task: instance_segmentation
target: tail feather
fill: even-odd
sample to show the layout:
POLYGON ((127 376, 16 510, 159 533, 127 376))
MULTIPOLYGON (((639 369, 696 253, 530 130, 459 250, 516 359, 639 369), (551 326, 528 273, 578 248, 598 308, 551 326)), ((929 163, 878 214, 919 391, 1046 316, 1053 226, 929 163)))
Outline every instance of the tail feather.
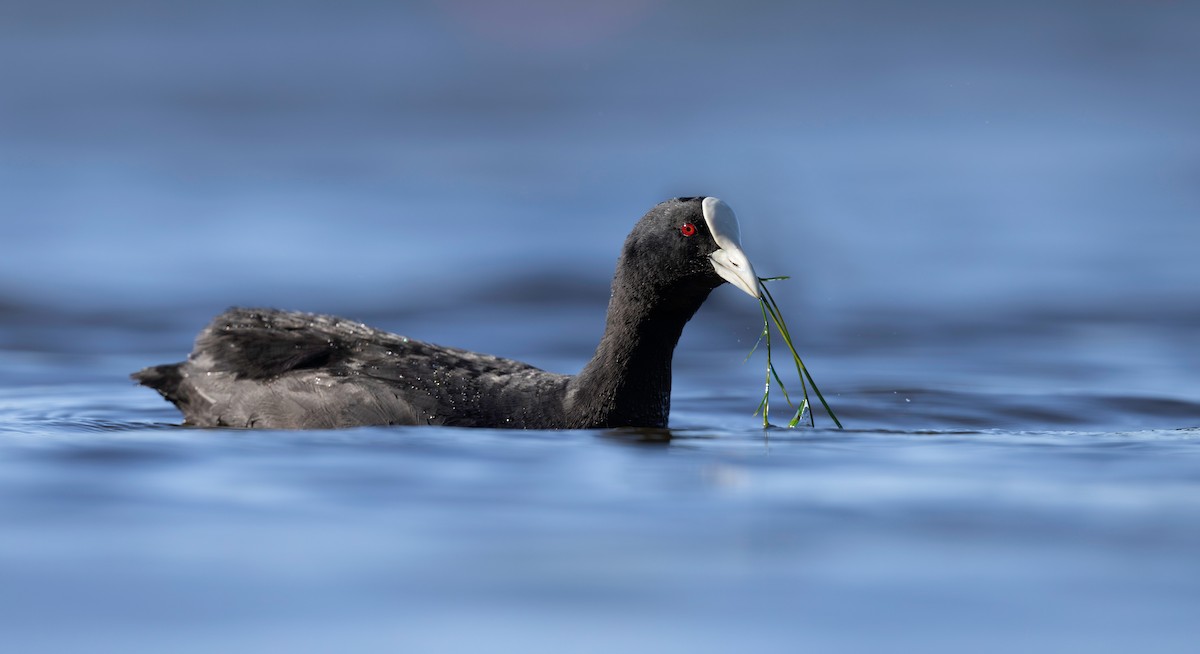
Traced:
POLYGON ((182 363, 174 363, 148 367, 130 375, 131 379, 142 385, 156 390, 165 398, 178 406, 183 399, 180 388, 183 381, 183 377, 181 371, 182 363))

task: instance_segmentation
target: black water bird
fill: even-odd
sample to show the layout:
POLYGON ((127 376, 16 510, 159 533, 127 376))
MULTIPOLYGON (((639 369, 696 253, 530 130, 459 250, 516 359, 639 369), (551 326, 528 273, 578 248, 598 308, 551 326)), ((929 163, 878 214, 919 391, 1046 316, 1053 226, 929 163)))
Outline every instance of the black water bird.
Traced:
POLYGON ((712 291, 726 280, 753 297, 759 297, 758 278, 740 245, 738 221, 729 206, 715 197, 675 198, 655 206, 636 225, 625 241, 614 275, 605 331, 593 357, 576 376, 552 373, 521 362, 413 340, 338 317, 264 309, 233 308, 220 315, 200 333, 186 362, 149 367, 131 375, 134 380, 157 391, 181 410, 188 425, 251 428, 334 428, 365 425, 433 424, 458 426, 540 429, 616 427, 666 427, 669 417, 672 355, 683 328, 712 291))

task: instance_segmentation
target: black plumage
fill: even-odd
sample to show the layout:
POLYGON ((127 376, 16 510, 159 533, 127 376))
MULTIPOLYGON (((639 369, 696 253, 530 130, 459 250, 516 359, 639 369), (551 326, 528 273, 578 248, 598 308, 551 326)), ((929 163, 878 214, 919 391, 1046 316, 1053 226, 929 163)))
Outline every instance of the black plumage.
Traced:
POLYGON ((158 391, 182 411, 187 425, 276 428, 331 428, 361 425, 420 424, 514 428, 664 427, 669 420, 672 354, 685 325, 713 290, 727 279, 757 296, 757 278, 737 243, 737 223, 728 207, 714 198, 681 198, 660 203, 639 221, 626 240, 614 275, 605 331, 592 359, 574 376, 551 373, 517 361, 421 342, 337 317, 266 309, 229 309, 200 332, 187 362, 150 367, 131 375, 137 381, 158 391))

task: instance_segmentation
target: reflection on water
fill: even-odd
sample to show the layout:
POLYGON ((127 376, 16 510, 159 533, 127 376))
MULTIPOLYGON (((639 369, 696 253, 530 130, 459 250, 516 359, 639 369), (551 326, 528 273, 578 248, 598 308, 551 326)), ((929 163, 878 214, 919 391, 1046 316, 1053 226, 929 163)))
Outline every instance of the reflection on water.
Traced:
POLYGON ((0 8, 0 443, 0 641, 7 651, 739 651, 743 650, 880 651, 901 642, 921 651, 1191 651, 1200 607, 1200 410, 1197 188, 1197 4, 1176 2, 924 3, 760 4, 752 8, 628 0, 586 10, 529 1, 502 12, 490 3, 192 4, 122 1, 0 8), (173 407, 125 379, 131 370, 181 358, 210 317, 232 303, 340 313, 424 340, 511 356, 557 372, 575 372, 596 346, 616 250, 636 217, 665 196, 719 194, 739 211, 747 249, 761 273, 794 275, 774 288, 807 362, 849 430, 757 430, 762 359, 743 362, 760 326, 757 306, 731 289, 719 290, 687 329, 676 355, 672 430, 524 433, 426 428, 287 433, 179 429, 173 407))

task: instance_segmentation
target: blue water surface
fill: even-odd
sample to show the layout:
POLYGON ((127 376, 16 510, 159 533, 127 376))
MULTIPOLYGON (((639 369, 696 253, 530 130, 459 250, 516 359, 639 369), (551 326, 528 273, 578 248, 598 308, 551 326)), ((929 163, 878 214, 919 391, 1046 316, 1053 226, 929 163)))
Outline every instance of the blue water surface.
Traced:
MULTIPOLYGON (((5 652, 419 651, 640 652, 815 651, 1193 651, 1200 636, 1200 257, 1200 51, 1198 6, 1186 2, 825 3, 541 2, 149 3, 9 3, 0 8, 0 645, 5 652), (342 314, 420 339, 513 357, 566 373, 586 362, 600 334, 612 267, 624 236, 642 213, 667 196, 719 195, 739 212, 746 249, 761 274, 793 276, 772 284, 808 365, 847 428, 840 431, 818 410, 815 428, 761 428, 762 352, 744 361, 762 326, 757 306, 734 288, 719 289, 688 327, 676 353, 671 429, 558 432, 401 428, 292 432, 187 429, 172 406, 126 379, 136 368, 182 359, 200 327, 229 304, 258 305, 342 314)), ((791 417, 776 389, 771 422, 791 417)))

